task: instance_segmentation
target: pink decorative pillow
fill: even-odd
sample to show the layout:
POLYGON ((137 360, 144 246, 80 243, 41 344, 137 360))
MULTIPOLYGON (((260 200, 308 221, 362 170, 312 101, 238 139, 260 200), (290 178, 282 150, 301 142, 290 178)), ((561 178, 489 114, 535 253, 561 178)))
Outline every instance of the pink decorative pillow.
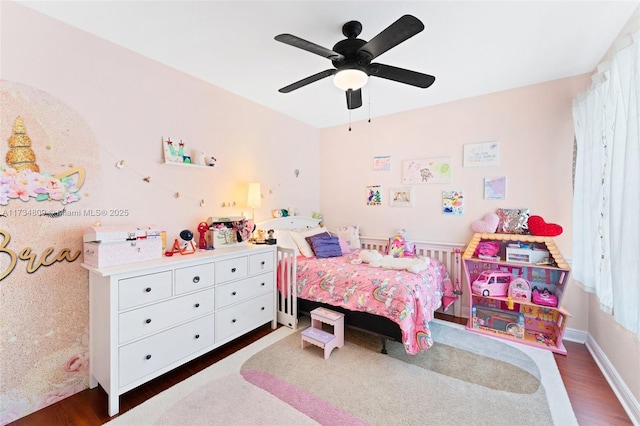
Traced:
POLYGON ((481 233, 495 233, 499 223, 499 216, 495 213, 489 213, 484 216, 482 220, 476 221, 471 224, 471 228, 474 232, 481 233))
POLYGON ((338 241, 343 255, 351 253, 351 250, 347 241, 342 238, 339 238, 338 241))

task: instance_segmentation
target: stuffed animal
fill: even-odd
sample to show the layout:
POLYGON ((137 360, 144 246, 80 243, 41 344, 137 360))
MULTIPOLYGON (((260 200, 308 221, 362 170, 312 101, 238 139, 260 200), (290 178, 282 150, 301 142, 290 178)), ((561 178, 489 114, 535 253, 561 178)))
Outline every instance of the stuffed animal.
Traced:
POLYGON ((359 258, 362 262, 367 264, 372 267, 377 267, 385 269, 404 270, 414 273, 418 273, 428 268, 428 260, 423 258, 395 258, 389 255, 384 255, 374 250, 361 250, 359 254, 359 258))
POLYGON ((388 254, 393 257, 397 258, 402 257, 413 257, 415 254, 415 245, 405 239, 406 230, 405 227, 399 230, 398 234, 394 236, 389 239, 388 254))

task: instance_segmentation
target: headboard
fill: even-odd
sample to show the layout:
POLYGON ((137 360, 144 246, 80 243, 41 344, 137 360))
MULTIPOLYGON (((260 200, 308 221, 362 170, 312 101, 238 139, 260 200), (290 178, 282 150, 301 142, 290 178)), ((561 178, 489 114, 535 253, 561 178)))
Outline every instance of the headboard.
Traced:
POLYGON ((289 216, 285 217, 273 218, 256 224, 256 227, 260 229, 288 230, 292 229, 313 228, 319 226, 320 220, 309 217, 301 216, 289 216))

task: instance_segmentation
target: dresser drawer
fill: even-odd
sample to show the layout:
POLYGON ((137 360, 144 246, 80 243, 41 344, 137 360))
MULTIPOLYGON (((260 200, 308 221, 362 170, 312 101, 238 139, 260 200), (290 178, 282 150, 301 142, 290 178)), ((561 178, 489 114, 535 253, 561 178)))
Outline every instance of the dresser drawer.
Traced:
POLYGON ((172 271, 164 271, 162 272, 118 280, 118 291, 119 309, 121 310, 165 299, 172 296, 172 271))
POLYGON ((232 282, 227 284, 216 287, 215 305, 217 310, 233 304, 238 303, 264 293, 273 291, 273 273, 267 273, 257 276, 248 278, 244 280, 232 282))
POLYGON ((215 329, 215 333, 216 342, 220 342, 229 338, 240 334, 244 331, 269 321, 273 319, 274 311, 274 298, 273 291, 244 302, 216 312, 215 329))
POLYGON ((240 257, 217 262, 216 269, 216 283, 218 284, 229 281, 246 277, 248 274, 248 261, 246 256, 240 257))
POLYGON ((119 387, 121 388, 164 367, 176 362, 189 355, 212 345, 214 341, 213 334, 213 315, 209 315, 130 344, 119 348, 119 387))
POLYGON ((206 264, 177 269, 175 271, 175 283, 176 294, 180 294, 201 289, 207 287, 213 286, 215 281, 214 269, 214 263, 208 263, 206 264))
POLYGON ((200 292, 191 294, 123 313, 119 314, 119 342, 120 344, 149 335, 205 314, 213 312, 214 308, 214 290, 210 289, 200 292))
POLYGON ((273 252, 268 252, 266 253, 262 253, 249 256, 249 274, 253 275, 274 270, 274 256, 273 252))

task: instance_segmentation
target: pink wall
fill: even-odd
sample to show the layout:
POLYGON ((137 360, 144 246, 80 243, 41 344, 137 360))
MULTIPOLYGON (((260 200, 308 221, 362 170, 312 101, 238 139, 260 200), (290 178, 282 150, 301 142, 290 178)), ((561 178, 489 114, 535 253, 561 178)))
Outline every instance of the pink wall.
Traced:
MULTIPOLYGON (((68 215, 55 219, 40 216, 0 217, 0 227, 11 239, 0 241, 5 247, 0 256, 0 275, 11 269, 10 249, 16 256, 26 247, 40 259, 51 260, 62 250, 81 252, 83 231, 98 220, 104 225, 121 224, 135 226, 154 224, 167 231, 169 242, 185 227, 196 233, 197 224, 211 216, 252 215, 246 204, 248 182, 261 182, 264 202, 255 212, 257 221, 268 218, 273 208, 296 207, 306 216, 318 209, 319 172, 318 151, 319 131, 268 109, 11 2, 1 2, 0 167, 4 170, 7 145, 16 116, 23 117, 41 172, 60 173, 72 167, 81 167, 87 175, 76 202, 64 205, 56 201, 9 199, 7 205, 0 205, 0 212, 66 209, 68 215), (163 164, 162 137, 170 136, 219 159, 214 169, 178 167, 163 164), (94 217, 82 212, 100 209, 127 211, 125 216, 94 217), (123 169, 114 167, 119 160, 125 160, 123 169), (47 258, 43 255, 50 246, 54 253, 47 258), (235 201, 236 207, 220 207, 235 201)), ((72 261, 55 262, 29 273, 27 261, 20 260, 0 285, 2 355, 0 361, 0 393, 3 399, 0 424, 16 419, 87 387, 88 301, 88 273, 80 266, 82 256, 72 261)))
MULTIPOLYGON (((263 206, 255 211, 257 220, 266 219, 273 208, 296 207, 305 215, 320 209, 329 228, 358 223, 366 235, 387 236, 406 226, 410 238, 450 242, 466 242, 471 234, 469 223, 500 207, 525 207, 566 228, 557 241, 566 256, 570 258, 571 224, 571 161, 573 138, 571 99, 589 83, 587 75, 474 98, 353 124, 352 133, 343 126, 318 131, 239 97, 10 2, 0 1, 1 58, 0 167, 4 167, 5 146, 16 116, 23 115, 41 168, 54 172, 74 165, 84 167, 87 176, 79 201, 66 206, 69 211, 88 209, 126 209, 129 216, 102 218, 102 224, 155 224, 167 230, 171 241, 181 229, 192 228, 210 215, 250 214, 246 206, 247 182, 262 182, 263 206), (454 164, 452 185, 415 185, 415 207, 389 207, 387 198, 381 207, 364 206, 365 186, 379 183, 388 197, 388 188, 401 186, 401 160, 450 155, 454 164), (162 162, 161 137, 176 138, 219 158, 214 170, 166 166, 162 162), (503 157, 499 167, 462 168, 463 144, 497 140, 503 157), (465 215, 455 217, 441 215, 441 190, 461 189, 465 196, 465 215), (507 176, 507 199, 502 201, 483 200, 483 177, 507 176), (373 156, 391 155, 393 164, 389 172, 372 171, 373 156), (236 201, 236 208, 221 208, 221 204, 236 201), (121 159, 126 163, 122 170, 114 167, 121 159)), ((3 320, 0 329, 3 350, 0 362, 0 392, 3 398, 2 424, 87 387, 87 274, 76 262, 59 262, 28 273, 25 261, 19 261, 14 271, 0 283, 3 320)), ((53 218, 27 217, 12 221, 0 217, 0 227, 11 234, 10 248, 42 254, 47 248, 80 250, 82 230, 96 221, 95 216, 53 218)), ((573 315, 568 326, 587 331, 586 295, 573 285, 565 299, 573 315)), ((40 208, 40 202, 14 200, 0 209, 40 208)), ((0 258, 0 273, 9 267, 6 252, 0 258)))
POLYGON ((329 227, 351 224, 360 224, 365 234, 388 235, 405 226, 411 239, 467 243, 472 233, 470 223, 499 208, 529 208, 532 214, 540 215, 549 221, 561 224, 566 231, 556 239, 565 256, 571 256, 571 223, 573 130, 571 104, 573 97, 587 86, 589 79, 587 75, 487 95, 385 117, 371 119, 372 123, 362 122, 354 123, 350 133, 345 125, 323 130, 321 136, 321 206, 329 227), (453 164, 453 179, 451 184, 422 184, 414 186, 415 207, 389 207, 388 188, 402 186, 402 161, 406 160, 450 156, 453 164), (496 140, 500 147, 501 160, 499 166, 463 168, 463 145, 496 140), (464 190, 465 212, 460 216, 446 216, 441 213, 441 194, 442 190, 464 190), (507 176, 507 194, 505 200, 484 200, 483 178, 507 176), (385 198, 382 206, 366 206, 364 201, 365 185, 381 184, 385 198), (392 157, 391 171, 373 171, 373 156, 388 155, 392 157))
MULTIPOLYGON (((345 125, 327 129, 321 132, 320 153, 321 208, 330 229, 340 226, 358 224, 365 235, 386 237, 406 227, 408 239, 465 243, 472 237, 471 223, 500 208, 528 208, 530 212, 562 226, 565 232, 555 239, 565 257, 571 257, 572 177, 573 129, 571 100, 590 83, 588 76, 584 75, 416 110, 353 124, 351 133, 345 125), (414 207, 390 207, 389 202, 389 188, 402 186, 402 160, 421 159, 430 157, 451 157, 453 172, 452 184, 419 184, 414 186, 414 207), (463 167, 463 145, 495 140, 499 144, 501 159, 499 166, 463 167), (458 216, 442 215, 442 190, 463 190, 465 214, 458 216), (507 191, 505 200, 484 200, 484 177, 507 176, 507 191), (381 185, 383 198, 382 206, 366 206, 365 187, 369 185, 381 185), (373 171, 373 157, 391 155, 392 163, 390 171, 373 171)), ((565 301, 573 316, 568 325, 585 331, 587 324, 583 293, 571 287, 565 301)))

